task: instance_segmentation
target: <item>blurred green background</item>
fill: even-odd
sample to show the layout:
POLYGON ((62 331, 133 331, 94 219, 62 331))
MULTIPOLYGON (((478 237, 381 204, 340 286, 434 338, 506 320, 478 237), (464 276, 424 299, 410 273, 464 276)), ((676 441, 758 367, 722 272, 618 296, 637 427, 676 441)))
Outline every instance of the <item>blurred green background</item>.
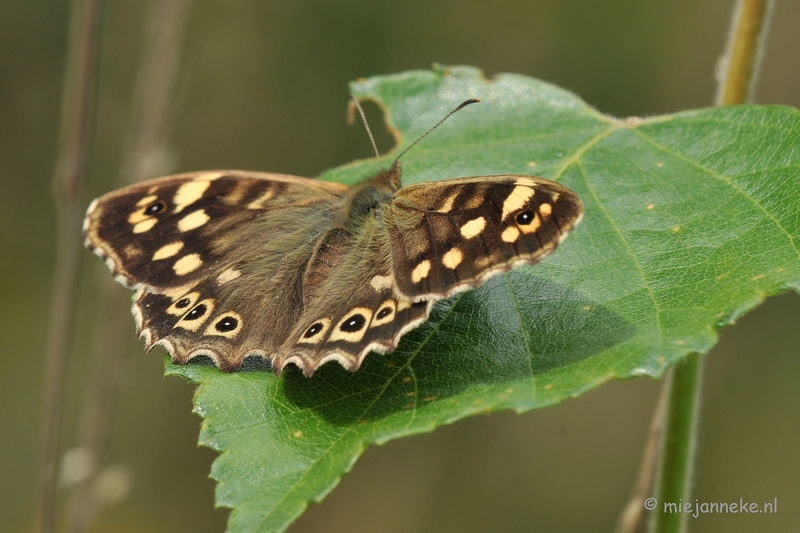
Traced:
MULTIPOLYGON (((429 66, 433 63, 475 65, 490 75, 500 72, 523 73, 572 90, 600 111, 617 116, 643 116, 711 105, 715 88, 714 67, 724 48, 732 0, 497 0, 217 2, 193 2, 186 29, 169 138, 174 171, 237 168, 313 176, 327 168, 372 155, 362 126, 345 126, 348 80, 429 66)), ((649 378, 608 384, 559 406, 519 415, 507 412, 471 418, 433 432, 369 449, 326 500, 314 505, 289 529, 294 532, 422 532, 611 531, 633 485, 659 385, 649 378)), ((55 217, 50 187, 55 162, 69 14, 66 1, 0 0, 0 509, 0 532, 29 531, 35 512, 43 363, 54 260, 55 217)), ((692 532, 798 531, 800 522, 800 297, 791 294, 773 298, 721 334, 721 341, 707 357, 695 493, 699 501, 779 501, 776 515, 705 515, 691 521, 692 532)), ((195 446, 201 419, 191 413, 192 386, 177 378, 162 379, 163 351, 144 356, 130 320, 128 345, 113 411, 105 472, 118 481, 119 498, 100 509, 91 532, 223 532, 229 510, 213 508, 214 482, 207 477, 215 452, 195 446)), ((130 123, 135 81, 142 51, 149 2, 108 1, 105 9, 97 130, 91 158, 90 195, 108 191, 118 173, 130 123)), ((756 97, 757 103, 800 105, 800 1, 777 0, 756 97)), ((69 366, 63 449, 76 447, 91 363, 86 355, 94 316, 82 311, 74 357, 69 366)), ((97 293, 94 277, 105 267, 86 252, 87 279, 81 306, 88 310, 97 293)), ((392 146, 376 106, 366 108, 383 150, 392 146)))

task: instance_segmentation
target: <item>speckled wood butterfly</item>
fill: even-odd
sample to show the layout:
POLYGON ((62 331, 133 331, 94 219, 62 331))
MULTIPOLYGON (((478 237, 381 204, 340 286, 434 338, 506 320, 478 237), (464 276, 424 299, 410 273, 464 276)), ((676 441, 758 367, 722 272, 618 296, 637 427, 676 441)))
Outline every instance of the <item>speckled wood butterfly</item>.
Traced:
POLYGON ((464 290, 475 288, 491 277, 523 264, 534 264, 557 248, 579 221, 583 211, 581 200, 565 186, 542 178, 519 175, 495 175, 458 178, 400 188, 401 166, 397 160, 392 167, 355 186, 285 175, 242 171, 214 171, 180 174, 129 186, 92 201, 84 222, 85 245, 104 260, 118 282, 136 291, 132 311, 140 337, 145 337, 147 351, 159 343, 169 351, 174 362, 184 364, 197 355, 208 355, 223 372, 237 370, 248 356, 255 355, 270 360, 276 374, 293 362, 308 376, 327 361, 336 360, 348 370, 357 370, 368 353, 393 351, 402 335, 425 321, 434 302, 464 290))

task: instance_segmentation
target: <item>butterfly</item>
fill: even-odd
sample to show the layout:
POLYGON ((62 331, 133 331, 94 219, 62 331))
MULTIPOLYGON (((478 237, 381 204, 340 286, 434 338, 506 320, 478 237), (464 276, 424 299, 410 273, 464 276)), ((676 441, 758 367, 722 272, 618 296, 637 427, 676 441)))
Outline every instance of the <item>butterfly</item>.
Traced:
POLYGON ((492 175, 458 178, 401 187, 401 164, 397 159, 393 166, 354 186, 288 175, 242 171, 210 171, 179 174, 128 186, 92 201, 82 225, 86 247, 103 259, 117 281, 134 291, 132 310, 138 335, 145 340, 147 352, 158 344, 165 347, 175 363, 184 364, 198 355, 209 356, 221 371, 236 371, 250 355, 269 360, 276 375, 292 363, 308 376, 331 359, 355 372, 369 352, 391 352, 404 334, 427 320, 433 302, 478 286, 488 279, 523 264, 533 264, 554 251, 581 219, 583 206, 577 195, 565 186, 543 178, 521 175, 492 175))

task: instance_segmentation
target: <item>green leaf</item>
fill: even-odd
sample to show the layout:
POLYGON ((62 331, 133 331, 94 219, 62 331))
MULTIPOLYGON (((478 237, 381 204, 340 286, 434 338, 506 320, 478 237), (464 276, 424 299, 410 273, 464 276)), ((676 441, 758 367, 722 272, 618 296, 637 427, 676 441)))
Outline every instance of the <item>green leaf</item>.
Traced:
MULTIPOLYGON (((800 113, 792 108, 747 106, 706 109, 647 119, 617 120, 598 113, 572 94, 545 83, 519 75, 502 75, 488 81, 476 69, 459 67, 373 78, 352 84, 354 95, 375 100, 386 109, 388 123, 405 147, 464 99, 478 97, 483 102, 459 112, 404 157, 404 184, 470 175, 506 173, 536 174, 563 182, 577 192, 586 204, 583 222, 557 252, 535 267, 523 267, 493 279, 481 288, 436 304, 429 321, 405 336, 394 354, 368 356, 361 370, 351 375, 335 364, 325 365, 311 380, 292 369, 277 380, 262 364, 227 376, 209 365, 167 366, 167 371, 199 383, 195 409, 204 419, 200 442, 222 453, 213 466, 218 505, 232 508, 229 532, 282 531, 310 502, 322 499, 368 445, 432 429, 475 413, 510 408, 520 411, 553 404, 577 395, 609 379, 643 375, 656 376, 691 352, 706 352, 717 341, 717 331, 768 296, 799 285, 800 268, 800 113)), ((322 178, 352 183, 377 171, 375 161, 361 161, 327 172, 322 178)))

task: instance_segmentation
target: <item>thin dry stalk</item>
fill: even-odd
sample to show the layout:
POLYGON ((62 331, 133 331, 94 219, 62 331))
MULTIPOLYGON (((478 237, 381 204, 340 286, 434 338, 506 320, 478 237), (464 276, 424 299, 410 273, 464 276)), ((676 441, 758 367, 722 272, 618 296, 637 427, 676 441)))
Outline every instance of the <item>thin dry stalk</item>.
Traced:
MULTIPOLYGON (((155 0, 150 4, 144 50, 138 75, 132 115, 132 126, 117 182, 120 186, 168 173, 171 169, 167 136, 169 128, 170 110, 179 71, 182 38, 192 0, 155 0)), ((99 468, 75 487, 71 500, 69 526, 71 532, 78 533, 89 529, 99 507, 92 488, 106 460, 112 426, 111 421, 120 388, 120 380, 126 339, 130 337, 131 323, 128 313, 119 311, 129 306, 129 293, 109 280, 107 273, 103 272, 92 350, 92 375, 89 382, 81 416, 81 445, 90 452, 99 468)))
POLYGON ((101 40, 102 0, 74 0, 72 6, 67 58, 67 69, 62 104, 62 119, 58 157, 54 177, 54 191, 57 214, 57 254, 47 344, 43 398, 41 471, 39 509, 35 530, 45 533, 54 532, 57 506, 57 480, 59 464, 66 362, 74 331, 82 246, 81 239, 82 202, 81 194, 87 170, 94 125, 99 52, 101 40))

